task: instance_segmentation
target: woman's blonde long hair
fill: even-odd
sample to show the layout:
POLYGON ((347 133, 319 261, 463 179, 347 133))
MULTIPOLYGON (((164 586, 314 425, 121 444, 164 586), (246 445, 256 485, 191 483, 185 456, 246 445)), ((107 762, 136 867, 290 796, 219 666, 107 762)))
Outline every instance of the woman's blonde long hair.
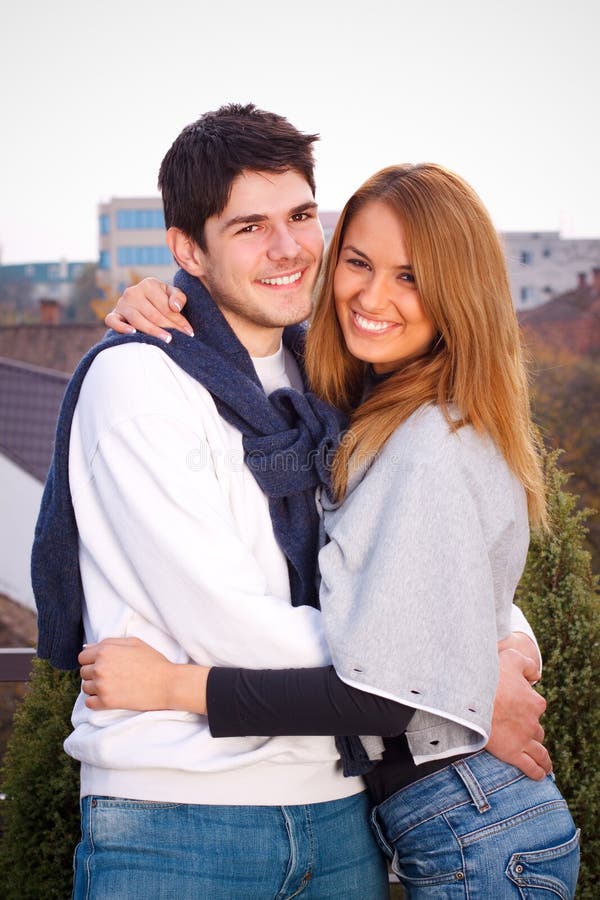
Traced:
POLYGON ((460 177, 437 164, 391 166, 375 174, 358 189, 345 206, 333 234, 307 342, 306 367, 313 389, 329 402, 351 413, 350 426, 335 457, 333 468, 334 488, 338 497, 345 496, 351 455, 371 456, 379 452, 396 428, 423 404, 438 403, 451 422, 447 405, 452 404, 459 410, 460 420, 451 423, 454 429, 470 423, 478 432, 489 434, 526 490, 531 523, 544 526, 546 519, 543 480, 531 422, 527 380, 520 339, 501 243, 480 197, 460 177), (385 203, 398 217, 425 313, 438 333, 429 351, 409 361, 379 385, 361 402, 368 367, 348 352, 335 312, 333 285, 335 270, 348 224, 368 202, 385 203))

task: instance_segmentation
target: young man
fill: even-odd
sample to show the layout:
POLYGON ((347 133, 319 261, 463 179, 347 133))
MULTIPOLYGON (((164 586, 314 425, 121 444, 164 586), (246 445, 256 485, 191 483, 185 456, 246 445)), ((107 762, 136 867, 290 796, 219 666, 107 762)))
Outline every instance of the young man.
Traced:
MULTIPOLYGON (((61 665, 75 665, 79 627, 77 603, 65 613, 68 602, 80 590, 73 572, 81 574, 85 642, 116 636, 141 638, 174 662, 253 667, 326 666, 330 661, 320 628, 316 591, 315 444, 326 450, 340 425, 333 412, 302 392, 303 383, 297 355, 302 334, 291 326, 307 318, 323 245, 314 198, 312 135, 302 135, 283 118, 248 107, 231 106, 206 115, 181 133, 161 165, 160 178, 170 248, 182 269, 177 282, 188 297, 187 315, 197 337, 174 336, 170 344, 140 336, 110 339, 86 357, 70 385, 59 424, 55 460, 43 503, 32 563, 40 613, 40 654, 61 665), (292 389, 268 400, 275 388, 292 389)), ((64 747, 81 762, 82 838, 75 859, 75 897, 280 898, 296 895, 361 900, 388 896, 385 868, 367 824, 367 802, 360 779, 342 777, 333 737, 212 739, 206 719, 183 712, 92 709, 81 694, 73 714, 74 730, 64 747)))

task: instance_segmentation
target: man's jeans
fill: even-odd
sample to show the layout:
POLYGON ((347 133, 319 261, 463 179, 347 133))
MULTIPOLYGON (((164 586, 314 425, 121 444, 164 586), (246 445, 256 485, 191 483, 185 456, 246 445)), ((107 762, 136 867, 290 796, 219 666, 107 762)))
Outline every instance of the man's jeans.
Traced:
POLYGON ((373 811, 372 820, 382 844, 392 859, 392 867, 401 880, 408 900, 466 900, 499 900, 573 898, 579 867, 579 836, 565 802, 550 776, 541 782, 530 780, 519 771, 483 751, 455 763, 397 792, 373 811))
POLYGON ((88 796, 82 800, 82 840, 75 852, 74 900, 228 900, 279 900, 299 896, 312 900, 388 900, 389 888, 384 858, 368 824, 369 802, 364 792, 349 798, 304 806, 270 807, 185 805, 88 796))

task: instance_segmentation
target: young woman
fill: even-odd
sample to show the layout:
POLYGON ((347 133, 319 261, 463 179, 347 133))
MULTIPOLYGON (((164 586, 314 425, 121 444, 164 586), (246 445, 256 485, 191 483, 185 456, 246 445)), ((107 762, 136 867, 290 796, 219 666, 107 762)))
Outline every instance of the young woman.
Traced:
MULTIPOLYGON (((165 701, 165 684, 189 710, 207 714, 215 737, 249 734, 349 734, 337 742, 347 771, 364 771, 374 802, 373 825, 409 897, 494 897, 573 896, 578 873, 578 832, 551 775, 538 783, 482 749, 489 734, 498 665, 497 642, 508 636, 510 606, 527 554, 529 524, 545 527, 544 490, 531 430, 526 379, 502 249, 492 223, 479 198, 463 180, 438 165, 394 166, 375 174, 347 202, 333 236, 307 345, 306 366, 313 388, 322 398, 348 411, 351 421, 333 462, 331 491, 321 493, 327 542, 320 554, 322 616, 336 671, 319 670, 254 671, 175 666, 139 642, 127 649, 143 658, 145 705, 165 701), (374 728, 372 702, 362 704, 364 696, 398 703, 393 732, 380 745, 357 735, 391 732, 374 728)), ((82 653, 84 691, 95 696, 94 649, 82 653)), ((118 706, 118 667, 114 669, 112 704, 118 706)))

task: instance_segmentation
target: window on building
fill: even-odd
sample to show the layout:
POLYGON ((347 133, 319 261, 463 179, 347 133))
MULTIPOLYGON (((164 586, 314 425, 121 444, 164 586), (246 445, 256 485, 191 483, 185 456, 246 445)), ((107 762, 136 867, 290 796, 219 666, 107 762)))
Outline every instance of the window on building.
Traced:
POLYGON ((168 247, 162 246, 124 246, 118 248, 118 252, 117 261, 119 266, 160 266, 173 264, 173 259, 168 247))
POLYGON ((528 265, 532 264, 533 260, 533 255, 531 251, 525 250, 520 252, 520 263, 524 265, 528 265))
POLYGON ((108 235, 110 232, 110 216, 107 214, 101 214, 99 217, 99 231, 100 235, 108 235))
POLYGON ((165 226, 163 213, 161 209, 123 209, 117 211, 117 228, 125 230, 140 229, 164 229, 165 226))
POLYGON ((543 250, 543 257, 546 258, 550 257, 552 255, 552 251, 550 247, 545 247, 543 250))
POLYGON ((522 304, 526 304, 532 300, 534 295, 534 291, 533 287, 529 286, 525 286, 520 288, 520 300, 522 304))
POLYGON ((106 250, 101 250, 99 256, 98 268, 102 270, 106 270, 110 269, 110 252, 106 250))

